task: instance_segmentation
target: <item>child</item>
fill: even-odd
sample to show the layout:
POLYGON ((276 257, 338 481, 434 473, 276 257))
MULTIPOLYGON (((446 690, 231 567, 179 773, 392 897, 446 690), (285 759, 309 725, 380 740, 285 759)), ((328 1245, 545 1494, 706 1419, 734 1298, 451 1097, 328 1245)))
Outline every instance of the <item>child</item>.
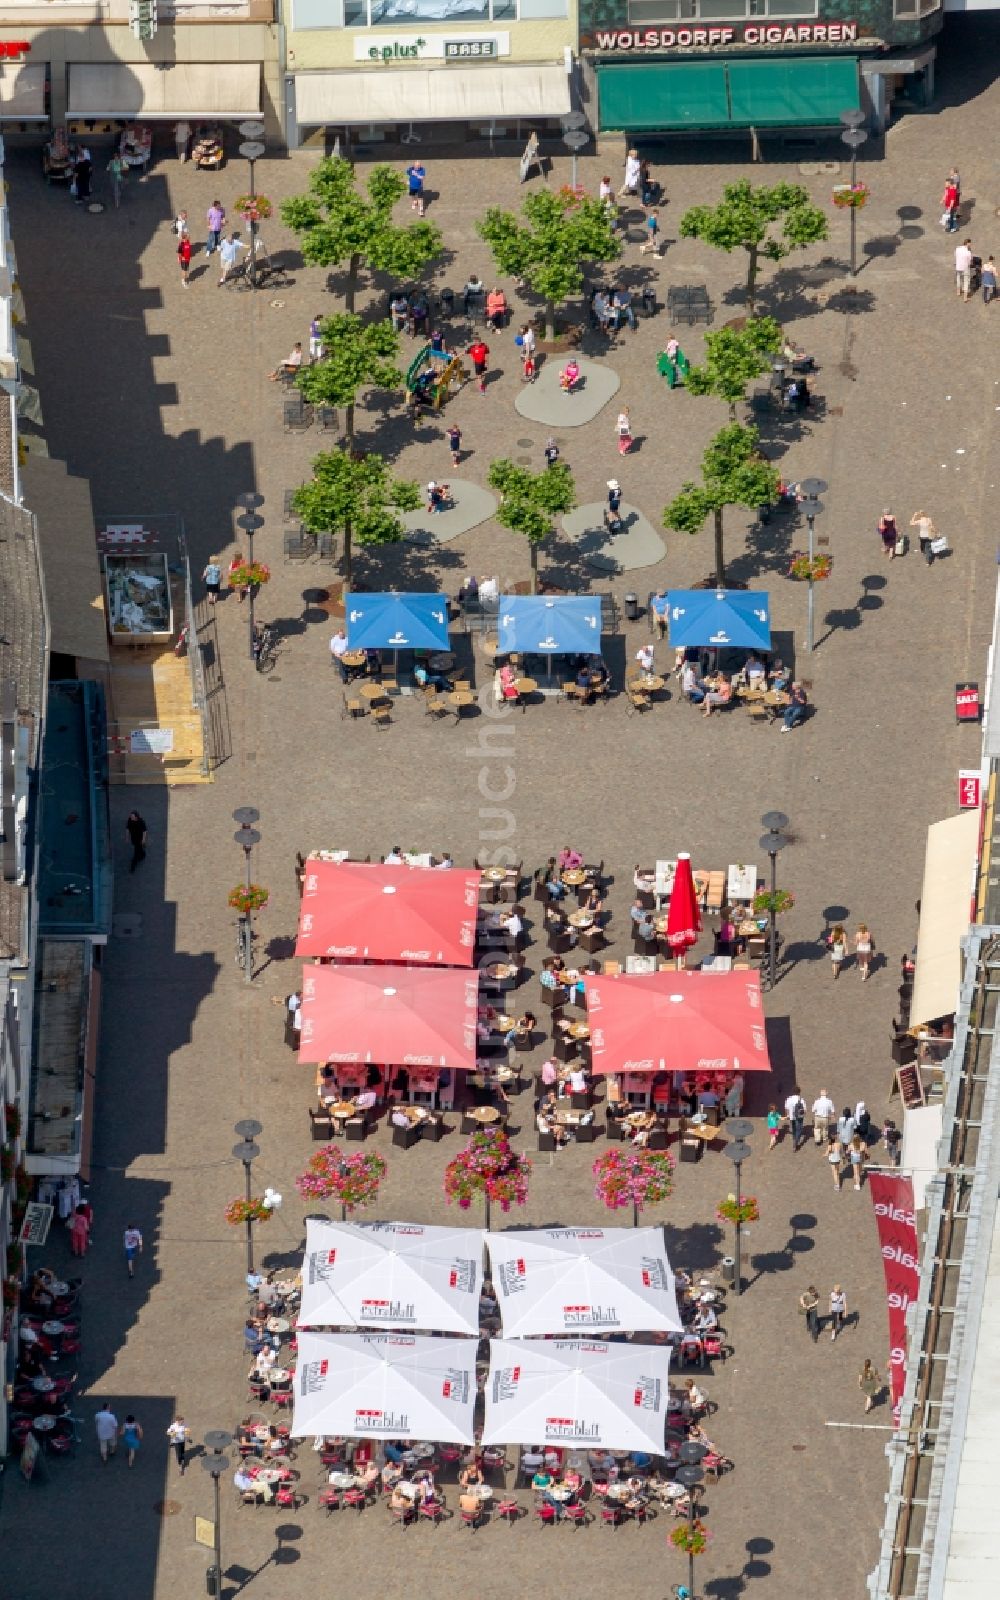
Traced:
POLYGON ((992 299, 996 297, 997 291, 996 266, 994 258, 991 254, 984 262, 981 271, 981 279, 984 304, 989 304, 992 299))
POLYGON ((646 237, 640 247, 641 256, 651 251, 655 256, 659 254, 658 241, 658 214, 656 208, 651 207, 648 212, 645 221, 646 237))
POLYGON ((533 354, 528 350, 524 350, 522 356, 522 371, 523 381, 527 383, 533 383, 535 379, 536 369, 533 354))
POLYGON ((769 1108, 766 1119, 769 1136, 769 1149, 773 1149, 778 1141, 781 1129, 781 1117, 773 1103, 769 1108))
POLYGON ((460 464, 460 457, 462 433, 460 428, 456 423, 448 426, 447 433, 448 443, 452 456, 453 465, 457 468, 460 464))
POLYGON ((580 371, 576 360, 570 359, 559 375, 560 388, 567 393, 571 393, 579 379, 580 371))
POLYGON ((549 437, 546 442, 544 449, 544 455, 547 469, 555 465, 559 458, 560 453, 558 445, 553 437, 549 437))

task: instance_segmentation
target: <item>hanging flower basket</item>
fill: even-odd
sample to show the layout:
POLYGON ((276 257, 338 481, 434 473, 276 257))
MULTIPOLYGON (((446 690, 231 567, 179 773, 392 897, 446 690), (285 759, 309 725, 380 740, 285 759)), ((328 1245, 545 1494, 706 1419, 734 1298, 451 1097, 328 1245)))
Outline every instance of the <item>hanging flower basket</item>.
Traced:
POLYGON ((836 185, 832 192, 832 200, 834 205, 842 209, 851 209, 858 210, 864 207, 870 196, 870 191, 867 185, 863 183, 836 185))
POLYGON ((251 1200, 235 1199, 225 1209, 225 1219, 232 1227, 251 1222, 263 1223, 271 1219, 273 1209, 267 1205, 263 1198, 251 1198, 251 1200))
POLYGON ((718 1205, 716 1214, 719 1221, 740 1225, 759 1221, 759 1208, 755 1197, 746 1197, 738 1203, 734 1195, 730 1194, 718 1205))
POLYGON ((592 1171, 596 1180, 595 1191, 597 1198, 610 1210, 632 1207, 642 1209, 667 1199, 672 1191, 674 1162, 669 1153, 636 1149, 625 1152, 609 1151, 595 1160, 592 1171))
POLYGON ((692 1524, 683 1523, 674 1528, 669 1535, 670 1543, 678 1550, 691 1556, 697 1556, 705 1553, 711 1537, 705 1525, 696 1518, 692 1524))
POLYGON ((802 552, 794 552, 788 572, 789 576, 795 579, 819 581, 827 579, 831 574, 833 561, 831 555, 819 555, 811 558, 802 552))
POLYGON ((269 901, 269 891, 264 887, 253 883, 249 887, 240 885, 233 888, 230 892, 228 898, 228 906, 243 915, 261 910, 269 901))
POLYGON ((272 203, 266 195, 258 194, 253 196, 246 194, 238 197, 234 203, 234 210, 248 222, 255 222, 270 218, 273 211, 272 203))
POLYGON ((10 1277, 3 1280, 2 1289, 2 1297, 4 1310, 12 1310, 18 1305, 20 1296, 20 1284, 17 1278, 10 1277))
POLYGON ((508 1212, 513 1204, 522 1205, 526 1203, 531 1162, 514 1151, 505 1132, 499 1128, 474 1132, 466 1147, 445 1168, 443 1191, 449 1203, 456 1202, 462 1210, 468 1210, 475 1198, 497 1203, 503 1212, 508 1212))
POLYGON ((245 562, 230 570, 229 576, 230 588, 237 589, 258 588, 270 581, 271 573, 269 568, 265 563, 256 562, 250 563, 245 562))
POLYGON ((5 1132, 8 1139, 15 1139, 21 1131, 21 1116, 19 1107, 14 1103, 6 1101, 4 1109, 5 1132))
POLYGON ((780 915, 794 907, 794 895, 789 891, 782 888, 773 892, 769 891, 763 891, 755 895, 752 905, 753 913, 758 916, 780 915))
POLYGON ((305 1198, 312 1200, 337 1199, 348 1214, 371 1204, 377 1197, 380 1185, 387 1171, 386 1161, 377 1154, 364 1152, 344 1156, 334 1145, 327 1145, 310 1157, 306 1171, 295 1180, 298 1191, 305 1198))

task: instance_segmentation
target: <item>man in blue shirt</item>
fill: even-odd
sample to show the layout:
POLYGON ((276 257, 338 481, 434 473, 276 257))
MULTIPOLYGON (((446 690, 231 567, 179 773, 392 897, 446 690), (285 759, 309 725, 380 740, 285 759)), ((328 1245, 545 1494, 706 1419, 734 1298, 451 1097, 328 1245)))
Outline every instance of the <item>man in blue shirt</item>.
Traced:
POLYGON ((423 164, 419 160, 412 163, 406 170, 411 206, 420 216, 424 216, 424 205, 423 190, 426 174, 423 164))
POLYGON ((652 596, 650 602, 650 608, 655 625, 661 638, 666 634, 668 623, 668 605, 667 592, 660 590, 652 596))

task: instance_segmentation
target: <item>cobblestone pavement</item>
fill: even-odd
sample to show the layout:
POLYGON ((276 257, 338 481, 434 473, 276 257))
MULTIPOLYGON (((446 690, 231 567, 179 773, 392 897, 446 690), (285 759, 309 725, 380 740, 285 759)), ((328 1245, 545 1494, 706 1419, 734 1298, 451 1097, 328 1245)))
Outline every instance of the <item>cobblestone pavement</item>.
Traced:
MULTIPOLYGON (((621 700, 589 714, 552 701, 498 725, 485 717, 438 726, 405 701, 388 732, 342 723, 326 645, 332 625, 305 597, 324 570, 281 563, 279 517, 284 489, 300 482, 321 438, 281 434, 279 394, 264 377, 313 315, 339 303, 319 272, 298 270, 287 292, 233 296, 199 258, 187 291, 179 285, 168 218, 182 204, 196 220, 216 193, 229 202, 243 183, 239 167, 209 178, 165 162, 114 211, 90 217, 40 183, 33 157, 11 160, 11 207, 51 450, 92 481, 97 514, 182 511, 197 572, 210 552, 231 553, 234 496, 256 483, 267 498, 260 554, 275 565, 262 614, 283 619, 284 652, 269 679, 248 670, 244 613, 230 598, 216 618, 232 752, 210 790, 115 794, 116 848, 124 865, 124 814, 138 797, 151 832, 148 862, 119 880, 117 910, 141 916, 141 938, 108 947, 95 1157, 96 1238, 86 1272, 80 1454, 27 1488, 9 1471, 2 1486, 3 1592, 12 1599, 200 1594, 208 1555, 193 1542, 195 1514, 211 1514, 208 1475, 168 1470, 163 1432, 177 1407, 200 1434, 233 1423, 244 1407, 242 1247, 220 1220, 242 1177, 230 1156, 232 1122, 251 1113, 264 1122, 259 1178, 286 1196, 261 1245, 269 1261, 293 1262, 303 1234, 293 1177, 305 1162, 312 1076, 282 1045, 278 997, 295 986, 293 850, 336 845, 375 855, 395 843, 450 849, 460 862, 493 848, 508 828, 529 869, 568 839, 612 874, 613 953, 623 953, 632 865, 685 847, 706 865, 758 858, 759 815, 776 805, 793 819, 780 877, 797 895, 784 927, 790 968, 767 1004, 775 1078, 752 1088, 749 1110, 758 1118, 794 1084, 885 1112, 892 1074, 886 1048, 899 953, 913 943, 926 824, 954 810, 956 768, 975 760, 976 733, 954 726, 953 683, 983 674, 996 562, 990 520, 1000 376, 983 306, 958 303, 936 207, 943 172, 959 160, 977 248, 993 249, 994 173, 983 138, 1000 96, 967 75, 942 74, 950 101, 939 116, 906 121, 868 168, 874 201, 859 219, 865 263, 859 296, 817 304, 807 269, 827 254, 843 267, 848 221, 834 213, 830 245, 766 274, 762 298, 818 356, 816 415, 767 433, 787 476, 819 475, 831 484, 821 525, 836 561, 818 604, 820 648, 804 657, 805 594, 781 575, 799 533, 778 519, 748 541, 736 514, 727 533, 734 574, 770 586, 778 634, 794 634, 799 670, 811 683, 816 715, 791 737, 723 715, 708 728, 677 700, 630 719, 621 700), (249 802, 262 812, 256 876, 272 890, 261 924, 268 962, 249 992, 234 967, 226 892, 240 871, 230 812, 249 802), (871 924, 887 963, 864 989, 850 969, 835 988, 817 939, 836 906, 871 924), (874 529, 882 505, 905 519, 924 503, 955 545, 952 558, 929 569, 915 556, 884 566, 874 529), (147 1433, 135 1470, 98 1463, 91 1422, 99 1397, 136 1413, 147 1433), (121 1228, 134 1218, 147 1238, 134 1284, 119 1259, 121 1228), (901 240, 897 209, 921 208, 901 240)), ((746 1182, 759 1199, 747 1296, 726 1315, 734 1355, 709 1378, 715 1436, 738 1470, 706 1494, 713 1539, 700 1584, 708 1597, 828 1595, 862 1595, 882 1516, 884 1435, 826 1426, 862 1420, 857 1374, 866 1354, 885 1366, 887 1323, 869 1196, 835 1192, 814 1149, 766 1151, 759 1131, 746 1182), (802 1286, 840 1281, 860 1319, 837 1343, 808 1344, 794 1305, 802 1286)), ((289 1518, 224 1505, 225 1566, 261 1600, 295 1600, 330 1587, 454 1596, 571 1584, 582 1600, 605 1594, 609 1580, 659 1596, 685 1575, 662 1522, 620 1532, 491 1528, 474 1536, 479 1578, 457 1526, 397 1532, 377 1508, 355 1521, 319 1517, 311 1457, 302 1482, 313 1501, 289 1518)), ((654 362, 668 332, 663 311, 607 353, 642 441, 633 458, 618 462, 609 410, 564 441, 582 501, 599 499, 611 474, 654 523, 725 413, 712 402, 660 389, 654 362)), ((516 163, 455 160, 431 163, 432 208, 450 252, 440 280, 457 286, 472 266, 490 276, 472 227, 485 199, 516 200, 516 163)), ((493 339, 495 379, 484 398, 471 386, 452 405, 472 452, 461 474, 482 483, 493 454, 541 456, 542 431, 514 414, 519 382, 510 332, 493 339)), ((631 253, 633 280, 704 281, 724 319, 742 264, 673 239, 681 210, 744 168, 679 164, 665 167, 667 255, 654 268, 631 253)), ((445 547, 358 561, 358 577, 455 587, 465 570, 526 578, 527 550, 490 521, 445 547)), ((710 1267, 728 1244, 712 1219, 730 1181, 728 1163, 716 1155, 682 1169, 663 1218, 677 1260, 710 1267)), ((525 1221, 596 1220, 588 1151, 574 1148, 536 1160, 525 1221)), ((445 1219, 440 1171, 459 1141, 394 1152, 377 1215, 445 1219)), ((409 474, 423 480, 449 470, 441 419, 412 430, 382 398, 359 414, 409 474)), ((694 540, 666 534, 666 559, 642 574, 642 589, 701 578, 711 562, 709 534, 694 540)), ((273 198, 303 187, 308 160, 269 161, 259 178, 273 198)), ((646 632, 645 620, 610 645, 617 675, 646 632)), ((560 546, 541 563, 587 581, 560 546)), ((267 243, 293 260, 293 242, 270 224, 267 243)), ((617 155, 582 164, 590 185, 617 155)), ((702 335, 682 330, 684 346, 697 359, 702 335)), ((805 180, 826 201, 830 178, 805 180)), ((755 168, 760 181, 795 168, 755 168)))

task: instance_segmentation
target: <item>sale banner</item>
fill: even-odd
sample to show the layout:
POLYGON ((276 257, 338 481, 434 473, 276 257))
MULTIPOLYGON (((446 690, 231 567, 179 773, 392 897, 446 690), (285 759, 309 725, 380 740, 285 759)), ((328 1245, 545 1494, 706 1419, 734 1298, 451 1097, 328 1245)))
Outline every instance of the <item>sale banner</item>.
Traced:
POLYGON ((898 1409, 905 1384, 906 1368, 906 1314, 908 1306, 917 1299, 919 1276, 919 1248, 914 1209, 913 1188, 910 1176, 870 1171, 867 1179, 874 1206, 887 1290, 890 1352, 889 1357, 889 1379, 894 1415, 898 1420, 898 1409))

